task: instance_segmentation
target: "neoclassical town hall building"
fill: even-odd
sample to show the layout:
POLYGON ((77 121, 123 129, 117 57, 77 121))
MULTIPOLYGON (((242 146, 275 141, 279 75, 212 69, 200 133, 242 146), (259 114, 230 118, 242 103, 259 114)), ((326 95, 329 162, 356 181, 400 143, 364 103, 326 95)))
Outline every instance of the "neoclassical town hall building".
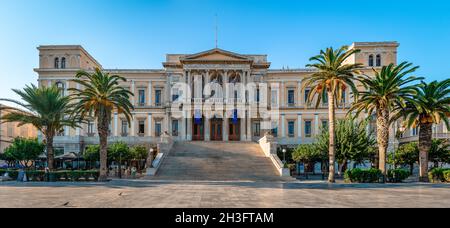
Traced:
MULTIPOLYGON (((271 131, 281 145, 292 145, 311 142, 320 129, 328 124, 328 115, 327 104, 323 104, 318 108, 305 106, 309 89, 302 90, 302 80, 312 73, 313 69, 271 69, 266 55, 253 55, 233 53, 218 48, 194 54, 168 54, 162 69, 103 69, 101 64, 81 46, 38 46, 40 63, 39 68, 35 69, 39 76, 39 86, 57 85, 65 94, 69 93, 68 89, 80 86, 71 81, 79 70, 91 71, 96 68, 125 77, 128 81, 123 85, 136 95, 130 99, 135 106, 132 123, 128 123, 125 118, 117 113, 113 114, 110 129, 111 140, 119 140, 134 144, 150 144, 158 142, 160 135, 167 132, 177 141, 258 141, 267 131, 271 131), (199 81, 204 85, 212 82, 222 85, 229 83, 253 84, 246 89, 229 91, 224 86, 223 99, 215 99, 215 105, 206 106, 207 100, 203 89, 195 84, 199 81), (175 85, 181 82, 190 86, 192 99, 183 98, 183 105, 173 107, 180 99, 179 89, 175 85), (236 102, 226 109, 230 97, 236 102), (235 110, 239 109, 239 115, 235 110)), ((362 50, 350 58, 351 63, 362 63, 366 66, 365 73, 372 74, 372 69, 397 62, 397 49, 399 44, 395 42, 363 42, 353 44, 349 47, 362 50)), ((65 152, 81 152, 86 145, 98 143, 96 122, 92 120, 82 128, 74 129, 67 128, 55 140, 56 147, 65 152)), ((345 90, 344 103, 337 111, 337 118, 344 118, 352 99, 350 92, 345 90)), ((413 128, 407 135, 413 137, 418 133, 413 128)))

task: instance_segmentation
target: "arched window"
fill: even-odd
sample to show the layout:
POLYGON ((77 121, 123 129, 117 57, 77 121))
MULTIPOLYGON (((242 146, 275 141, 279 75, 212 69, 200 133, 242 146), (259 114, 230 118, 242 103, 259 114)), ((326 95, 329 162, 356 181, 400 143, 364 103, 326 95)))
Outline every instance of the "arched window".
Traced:
POLYGON ((376 65, 377 67, 381 66, 381 55, 377 55, 376 58, 376 65))
POLYGON ((66 58, 64 57, 62 57, 61 62, 61 68, 64 69, 66 68, 66 58))
POLYGON ((59 58, 55 58, 54 63, 54 68, 57 69, 59 68, 59 58))
POLYGON ((375 66, 374 65, 374 56, 372 55, 369 56, 369 61, 368 65, 371 67, 375 66))

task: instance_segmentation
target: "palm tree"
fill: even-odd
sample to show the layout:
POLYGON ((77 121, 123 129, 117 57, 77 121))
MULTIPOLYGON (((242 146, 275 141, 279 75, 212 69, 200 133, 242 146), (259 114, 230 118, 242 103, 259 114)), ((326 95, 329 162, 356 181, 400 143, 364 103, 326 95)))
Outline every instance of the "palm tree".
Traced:
POLYGON ((63 95, 56 86, 39 88, 34 85, 24 87, 23 91, 14 89, 13 90, 23 101, 23 102, 10 99, 0 99, 0 100, 10 102, 15 104, 26 111, 26 112, 18 108, 1 106, 0 109, 10 111, 0 119, 4 122, 18 122, 20 126, 30 124, 42 133, 45 138, 46 144, 48 169, 54 170, 54 155, 53 142, 56 135, 64 130, 64 127, 68 126, 73 128, 78 127, 76 118, 71 110, 70 100, 69 97, 63 95))
POLYGON ((361 51, 356 49, 349 50, 347 46, 344 46, 339 49, 327 48, 326 51, 321 50, 320 55, 311 58, 310 61, 314 61, 315 63, 306 65, 308 67, 312 67, 318 71, 306 78, 303 86, 303 90, 308 87, 311 87, 311 91, 307 100, 308 105, 312 103, 313 98, 317 95, 316 108, 325 97, 328 97, 329 121, 329 131, 330 135, 329 146, 329 176, 328 181, 332 183, 335 182, 335 106, 341 104, 343 100, 343 93, 347 87, 350 87, 355 96, 359 93, 354 83, 354 75, 359 73, 359 69, 362 68, 362 64, 351 64, 346 62, 351 55, 352 55, 361 51))
POLYGON ((420 169, 420 181, 424 182, 428 182, 428 158, 430 150, 432 146, 432 128, 433 124, 437 124, 444 122, 447 128, 450 128, 449 115, 450 117, 450 78, 440 82, 434 81, 428 84, 424 82, 418 85, 418 93, 414 95, 412 99, 408 102, 406 108, 402 109, 398 114, 399 117, 404 115, 406 127, 414 127, 419 126, 419 149, 420 153, 419 157, 420 169))
POLYGON ((98 131, 100 142, 100 174, 99 181, 107 181, 107 139, 109 132, 109 124, 111 120, 112 111, 116 109, 119 114, 124 114, 128 121, 131 122, 131 112, 134 108, 129 100, 130 96, 134 96, 133 93, 119 85, 120 82, 126 82, 126 79, 117 75, 111 75, 103 72, 97 68, 93 74, 83 71, 79 71, 73 81, 83 86, 85 89, 69 89, 74 92, 72 98, 76 103, 74 111, 80 114, 82 118, 90 117, 92 116, 96 118, 98 123, 98 131))
POLYGON ((366 90, 359 92, 360 96, 353 104, 348 114, 355 112, 356 116, 357 116, 364 111, 371 115, 376 113, 377 135, 377 140, 379 151, 379 168, 386 177, 386 157, 389 140, 389 127, 394 119, 390 119, 392 113, 399 108, 405 107, 405 101, 409 101, 412 99, 412 95, 416 93, 415 87, 407 84, 422 79, 411 76, 407 76, 417 70, 419 67, 412 67, 412 63, 404 62, 397 66, 393 64, 382 67, 381 71, 374 70, 375 76, 362 75, 357 78, 364 86, 366 90))

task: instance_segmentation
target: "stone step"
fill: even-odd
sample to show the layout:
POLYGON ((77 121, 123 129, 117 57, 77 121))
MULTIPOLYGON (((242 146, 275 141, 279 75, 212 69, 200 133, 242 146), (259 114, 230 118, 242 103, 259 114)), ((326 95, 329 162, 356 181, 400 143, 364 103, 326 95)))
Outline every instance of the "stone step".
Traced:
POLYGON ((164 161, 156 177, 151 179, 166 180, 186 180, 215 181, 279 181, 283 179, 278 174, 270 159, 265 156, 258 144, 250 142, 176 142, 173 147, 167 158, 164 161))

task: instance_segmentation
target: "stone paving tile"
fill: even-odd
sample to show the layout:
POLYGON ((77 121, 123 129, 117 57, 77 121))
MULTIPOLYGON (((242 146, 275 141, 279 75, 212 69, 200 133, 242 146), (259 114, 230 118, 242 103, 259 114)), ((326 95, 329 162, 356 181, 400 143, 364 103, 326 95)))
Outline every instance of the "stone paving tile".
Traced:
POLYGON ((414 184, 379 185, 363 184, 359 185, 337 184, 331 186, 323 182, 311 183, 244 182, 168 182, 138 181, 123 181, 116 180, 109 183, 103 184, 90 183, 86 184, 62 183, 18 183, 12 182, 0 183, 0 207, 65 207, 62 205, 69 201, 68 207, 96 207, 107 208, 114 207, 137 208, 228 208, 274 208, 286 208, 361 207, 439 207, 450 208, 450 185, 414 184))

